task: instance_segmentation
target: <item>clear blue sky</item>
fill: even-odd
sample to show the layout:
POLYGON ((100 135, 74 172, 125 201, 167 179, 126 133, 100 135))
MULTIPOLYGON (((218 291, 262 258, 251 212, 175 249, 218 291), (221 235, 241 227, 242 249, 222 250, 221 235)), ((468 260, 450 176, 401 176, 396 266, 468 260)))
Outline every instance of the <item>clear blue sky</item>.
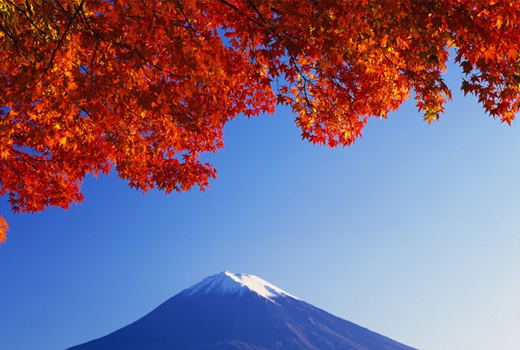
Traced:
POLYGON ((96 179, 88 178, 83 185, 85 202, 66 211, 53 209, 37 214, 13 215, 5 199, 0 204, 0 214, 6 218, 11 228, 6 244, 0 247, 0 350, 58 350, 105 335, 140 318, 162 302, 205 277, 225 270, 254 274, 320 308, 421 350, 516 350, 520 348, 520 185, 519 122, 510 127, 486 116, 474 97, 459 94, 457 74, 451 76, 454 98, 439 122, 428 125, 410 102, 386 120, 372 120, 365 129, 364 137, 351 147, 331 150, 302 141, 289 110, 278 109, 275 115, 251 119, 239 118, 226 126, 224 150, 208 157, 220 174, 207 193, 195 191, 167 196, 160 192, 142 194, 131 189, 114 174, 96 179))

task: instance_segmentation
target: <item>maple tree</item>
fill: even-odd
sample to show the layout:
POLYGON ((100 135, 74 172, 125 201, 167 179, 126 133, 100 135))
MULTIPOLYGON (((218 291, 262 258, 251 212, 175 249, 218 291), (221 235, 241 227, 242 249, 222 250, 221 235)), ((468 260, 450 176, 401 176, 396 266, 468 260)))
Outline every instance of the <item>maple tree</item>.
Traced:
MULTIPOLYGON (((330 146, 350 145, 358 138, 369 117, 386 117, 412 95, 428 123, 437 119, 452 94, 442 78, 450 52, 465 74, 461 87, 464 92, 476 95, 489 115, 511 124, 520 108, 520 1, 465 0, 401 1, 223 0, 114 0, 0 0, 0 195, 7 196, 13 211, 36 212, 51 206, 68 207, 83 200, 79 185, 87 174, 108 173, 113 169, 133 187, 145 191, 151 188, 180 192, 198 185, 203 191, 217 172, 210 164, 201 162, 199 156, 223 147, 223 126, 239 114, 250 116, 273 112, 277 104, 290 105, 305 140, 330 146)), ((0 241, 4 241, 7 224, 0 216, 0 241)))

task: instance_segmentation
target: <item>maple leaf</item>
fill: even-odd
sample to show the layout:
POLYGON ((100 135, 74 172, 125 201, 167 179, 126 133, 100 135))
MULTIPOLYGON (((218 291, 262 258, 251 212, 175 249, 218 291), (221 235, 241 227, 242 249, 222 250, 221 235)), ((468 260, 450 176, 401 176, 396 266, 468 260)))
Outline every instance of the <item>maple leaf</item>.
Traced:
POLYGON ((8 225, 4 218, 2 217, 0 217, 0 243, 4 243, 5 242, 7 237, 8 225))

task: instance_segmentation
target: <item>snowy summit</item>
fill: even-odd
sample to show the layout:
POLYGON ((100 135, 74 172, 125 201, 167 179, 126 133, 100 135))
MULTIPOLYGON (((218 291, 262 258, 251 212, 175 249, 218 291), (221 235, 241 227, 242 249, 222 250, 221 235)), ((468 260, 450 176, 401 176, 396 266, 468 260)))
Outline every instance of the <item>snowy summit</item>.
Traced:
POLYGON ((206 278, 199 283, 184 291, 188 295, 213 294, 241 294, 248 291, 253 292, 269 300, 274 301, 273 298, 284 297, 290 297, 299 300, 299 299, 292 295, 256 276, 242 273, 236 274, 226 271, 216 275, 210 276, 206 278))
POLYGON ((235 350, 272 349, 295 350, 418 350, 402 344, 348 321, 339 318, 294 297, 273 285, 253 275, 223 272, 210 277, 172 297, 138 320, 105 336, 73 347, 67 350, 157 350, 172 349, 195 350, 235 350))

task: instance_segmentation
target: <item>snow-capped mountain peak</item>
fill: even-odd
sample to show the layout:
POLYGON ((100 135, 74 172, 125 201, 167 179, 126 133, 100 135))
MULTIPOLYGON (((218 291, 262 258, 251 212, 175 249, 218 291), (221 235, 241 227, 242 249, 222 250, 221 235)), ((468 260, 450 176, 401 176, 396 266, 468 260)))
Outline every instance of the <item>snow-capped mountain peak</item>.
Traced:
POLYGON ((299 300, 299 299, 262 279, 256 276, 242 273, 236 274, 226 271, 216 275, 210 276, 206 278, 199 283, 184 291, 187 295, 208 294, 240 294, 249 290, 269 300, 274 301, 273 299, 279 297, 290 297, 299 300))
POLYGON ((172 297, 138 320, 105 336, 68 349, 69 350, 152 350, 175 349, 195 350, 242 349, 327 350, 418 350, 399 343, 367 329, 337 317, 293 297, 275 286, 253 275, 224 272, 210 277, 172 297))

